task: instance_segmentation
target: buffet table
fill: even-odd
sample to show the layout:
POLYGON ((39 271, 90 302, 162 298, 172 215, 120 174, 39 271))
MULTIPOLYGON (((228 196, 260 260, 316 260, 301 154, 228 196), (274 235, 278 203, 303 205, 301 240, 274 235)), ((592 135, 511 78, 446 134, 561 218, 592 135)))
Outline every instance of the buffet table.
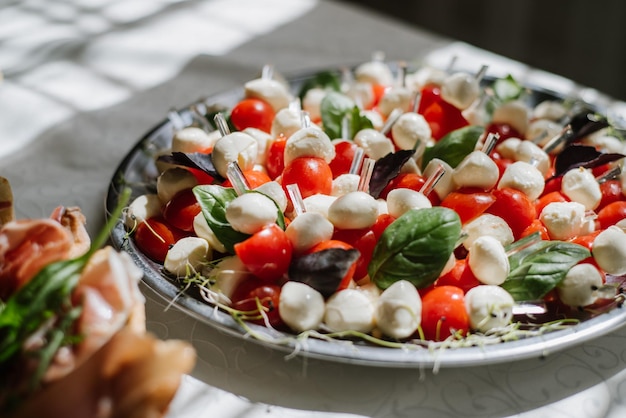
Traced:
MULTIPOLYGON (((269 63, 286 76, 313 69, 358 63, 369 59, 373 51, 384 51, 388 60, 413 60, 443 67, 453 54, 459 57, 457 62, 473 70, 488 62, 494 75, 511 73, 520 78, 538 80, 564 92, 576 91, 584 97, 604 100, 601 94, 591 89, 581 89, 569 81, 383 17, 337 3, 314 0, 182 0, 134 1, 124 0, 24 1, 0 6, 0 69, 5 76, 0 88, 0 173, 13 184, 17 218, 48 216, 57 205, 79 205, 87 215, 89 232, 94 235, 103 225, 105 195, 114 170, 136 142, 174 108, 181 108, 205 96, 231 89, 258 75, 263 65, 269 63)), ((186 376, 169 414, 170 418, 191 417, 426 417, 616 417, 626 415, 626 328, 620 327, 603 337, 537 358, 476 367, 450 368, 387 368, 318 360, 299 356, 291 357, 254 341, 232 336, 193 319, 146 288, 148 328, 160 337, 191 340, 198 352, 197 365, 191 376, 186 376)))

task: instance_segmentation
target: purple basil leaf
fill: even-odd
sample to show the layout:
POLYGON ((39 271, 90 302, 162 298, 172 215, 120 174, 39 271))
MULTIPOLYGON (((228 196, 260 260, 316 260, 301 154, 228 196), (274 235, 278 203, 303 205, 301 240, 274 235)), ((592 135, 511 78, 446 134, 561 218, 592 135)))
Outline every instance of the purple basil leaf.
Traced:
POLYGON ((369 192, 374 198, 378 198, 383 190, 387 185, 392 180, 398 175, 402 167, 413 155, 415 151, 413 150, 401 150, 394 153, 390 153, 376 161, 370 181, 369 186, 369 192))
POLYGON ((215 168, 212 161, 211 154, 199 153, 193 153, 173 152, 169 155, 163 155, 158 157, 158 161, 201 170, 217 180, 224 180, 215 168))
POLYGON ((556 156, 555 163, 555 172, 554 177, 558 177, 570 170, 578 167, 589 168, 594 168, 620 159, 625 157, 624 155, 615 153, 602 153, 592 146, 579 145, 573 144, 565 148, 556 156))
POLYGON ((573 116, 569 122, 573 132, 572 136, 569 140, 574 142, 583 138, 591 134, 609 126, 608 120, 602 116, 588 110, 585 110, 573 116))
POLYGON ((324 250, 308 254, 295 258, 292 262, 289 269, 289 276, 290 280, 304 283, 319 291, 326 298, 330 297, 337 289, 341 281, 352 265, 360 256, 359 250, 354 249, 330 248, 324 250))

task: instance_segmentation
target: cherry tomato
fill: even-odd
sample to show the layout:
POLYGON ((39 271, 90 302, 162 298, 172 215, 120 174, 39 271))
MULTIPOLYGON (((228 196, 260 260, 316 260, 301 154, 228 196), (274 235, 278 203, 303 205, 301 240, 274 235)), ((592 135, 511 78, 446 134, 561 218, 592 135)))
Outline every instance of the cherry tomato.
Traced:
POLYGON ((285 168, 282 175, 282 185, 286 192, 286 186, 292 184, 297 184, 304 199, 315 194, 323 194, 330 195, 332 188, 332 172, 329 166, 323 159, 315 157, 300 157, 295 159, 288 165, 285 168))
POLYGON ((467 259, 462 259, 460 260, 456 260, 455 265, 451 270, 438 278, 434 284, 435 287, 448 286, 455 286, 461 289, 465 294, 470 289, 481 284, 481 283, 473 274, 467 263, 467 259))
POLYGON ((496 199, 493 194, 486 192, 463 193, 463 192, 456 191, 448 194, 441 203, 441 206, 454 210, 459 216, 463 224, 464 224, 479 216, 483 213, 494 203, 496 199))
POLYGON ((499 177, 501 177, 509 165, 510 165, 514 162, 513 160, 501 157, 498 153, 494 151, 491 155, 493 160, 496 164, 498 168, 499 172, 499 177))
POLYGON ((254 98, 247 98, 242 100, 232 108, 230 117, 233 125, 239 130, 243 130, 247 128, 255 128, 263 131, 267 133, 271 132, 272 123, 275 116, 275 112, 270 104, 262 100, 254 98))
POLYGON ((161 216, 146 219, 146 220, 138 225, 134 233, 134 237, 135 243, 141 252, 156 262, 163 263, 168 252, 171 246, 175 244, 178 240, 184 236, 184 233, 169 225, 165 219, 161 216))
MULTIPOLYGON (((264 283, 260 280, 251 279, 245 281, 239 285, 231 297, 232 303, 231 307, 239 311, 250 312, 258 311, 260 303, 270 324, 275 328, 281 327, 283 323, 279 313, 279 303, 281 287, 277 285, 264 283)), ((263 317, 256 319, 252 319, 249 321, 261 325, 265 324, 263 317)), ((249 315, 254 317, 254 312, 249 315)))
MULTIPOLYGON (((246 180, 250 189, 255 189, 263 184, 271 181, 270 177, 265 173, 261 171, 255 170, 244 170, 243 173, 246 180)), ((226 179, 222 185, 224 187, 232 187, 230 180, 226 179)))
POLYGON ((368 266, 371 260, 374 249, 377 243, 377 237, 372 229, 355 229, 353 230, 336 230, 333 236, 333 239, 342 241, 347 243, 359 251, 360 255, 356 263, 356 268, 354 274, 354 279, 357 281, 365 277, 368 273, 368 266))
POLYGON ((545 183, 544 189, 542 193, 542 196, 556 191, 560 192, 562 188, 562 176, 557 176, 559 177, 552 177, 548 179, 545 183))
POLYGON ((235 252, 242 262, 253 275, 265 281, 273 281, 282 278, 287 272, 292 256, 292 246, 291 242, 283 230, 276 224, 269 225, 245 240, 234 245, 235 252))
POLYGON ((387 198, 388 193, 392 190, 400 188, 405 188, 417 191, 419 191, 425 183, 425 178, 417 173, 400 173, 387 184, 383 189, 380 194, 380 198, 385 199, 387 198))
POLYGON ((460 110, 454 106, 442 100, 435 102, 425 109, 423 115, 431 129, 431 135, 435 140, 439 140, 449 133, 453 131, 469 125, 467 121, 463 116, 460 110))
POLYGON ((624 196, 622 192, 622 189, 620 180, 613 179, 604 182, 600 184, 600 188, 602 193, 602 197, 599 205, 596 211, 600 210, 609 204, 617 201, 624 200, 624 196))
POLYGON ((433 84, 428 84, 423 87, 421 91, 420 100, 418 108, 418 113, 423 114, 425 110, 429 107, 434 103, 441 100, 441 91, 440 86, 433 84))
POLYGON ((465 336, 469 330, 469 317, 466 311, 463 290, 455 286, 442 286, 435 287, 422 298, 422 318, 421 327, 427 340, 442 341, 452 335, 457 333, 461 336, 465 336))
POLYGON ((381 84, 375 84, 377 83, 373 84, 372 85, 373 98, 372 107, 373 107, 377 106, 383 96, 388 88, 389 87, 381 84))
POLYGON ((522 138, 522 135, 514 128, 510 124, 506 123, 498 122, 494 122, 489 124, 488 124, 485 130, 487 134, 492 133, 496 133, 500 136, 496 144, 496 145, 502 142, 506 139, 513 137, 518 138, 522 138))
POLYGON ((269 147, 266 162, 266 167, 268 174, 271 179, 275 179, 283 172, 284 168, 284 152, 287 138, 285 136, 281 135, 273 141, 269 147))
POLYGON ((329 164, 330 167, 333 174, 333 178, 335 178, 342 174, 347 174, 350 170, 357 146, 354 142, 346 140, 342 141, 339 141, 334 145, 335 149, 335 157, 329 164))
POLYGON ((532 201, 522 192, 518 190, 510 188, 504 188, 500 189, 495 189, 491 192, 496 199, 494 203, 486 209, 486 212, 500 217, 505 220, 511 229, 515 239, 519 239, 526 228, 534 221, 537 216, 536 210, 532 201))
POLYGON ((545 194, 538 198, 535 202, 535 208, 538 217, 544 208, 550 203, 559 202, 565 202, 569 201, 569 198, 559 191, 555 191, 545 194))
MULTIPOLYGON (((317 244, 305 252, 308 254, 332 248, 338 248, 347 250, 355 248, 343 241, 332 239, 330 240, 323 241, 317 244)), ((358 260, 353 263, 341 281, 337 289, 337 291, 345 289, 349 287, 353 280, 355 271, 356 271, 358 260)))
POLYGON ((375 224, 371 227, 375 235, 377 240, 380 238, 384 231, 396 218, 389 214, 382 214, 377 217, 375 224))
POLYGON ((609 204, 596 213, 598 214, 597 221, 602 229, 606 229, 610 226, 615 224, 626 217, 626 201, 617 201, 609 204))
POLYGON ((205 172, 201 170, 193 168, 188 168, 188 169, 194 176, 197 180, 199 185, 209 184, 213 184, 215 180, 212 176, 205 172))
POLYGON ((550 240, 549 234, 546 227, 539 219, 535 219, 522 233, 520 238, 528 236, 536 232, 539 232, 542 240, 550 240))
POLYGON ((169 224, 183 231, 193 231, 193 222, 196 215, 201 212, 201 207, 196 198, 191 188, 184 189, 175 194, 173 198, 166 204, 163 210, 163 217, 169 224))

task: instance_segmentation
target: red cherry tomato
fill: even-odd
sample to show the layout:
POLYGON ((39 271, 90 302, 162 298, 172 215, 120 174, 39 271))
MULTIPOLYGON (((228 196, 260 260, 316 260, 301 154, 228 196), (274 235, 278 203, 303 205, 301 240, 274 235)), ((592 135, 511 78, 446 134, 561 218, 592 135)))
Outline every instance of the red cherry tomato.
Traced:
POLYGON ((323 159, 315 157, 300 157, 295 159, 288 165, 285 168, 282 175, 282 185, 286 192, 286 186, 293 184, 297 184, 300 190, 302 197, 305 198, 315 194, 323 194, 330 195, 332 188, 332 172, 329 166, 323 159))
MULTIPOLYGON (((244 170, 243 173, 246 180, 250 189, 255 189, 263 184, 271 181, 270 177, 265 173, 261 171, 255 170, 244 170)), ((230 180, 226 179, 222 185, 224 187, 232 187, 230 180)))
POLYGON ((515 239, 519 239, 524 231, 537 217, 536 209, 532 201, 521 191, 510 188, 503 188, 501 189, 495 189, 491 192, 494 196, 496 200, 491 206, 486 209, 486 212, 500 217, 505 220, 511 229, 515 239))
POLYGON ((422 88, 421 92, 419 105, 418 109, 418 113, 423 114, 425 110, 429 107, 434 103, 441 100, 441 91, 440 86, 433 84, 427 84, 422 88))
MULTIPOLYGON (((260 304, 270 324, 275 328, 282 326, 283 322, 279 313, 279 303, 281 287, 277 285, 264 283, 259 280, 252 279, 246 280, 238 286, 231 298, 232 302, 232 308, 245 312, 251 312, 250 316, 255 316, 253 312, 258 311, 260 304)), ((261 316, 259 319, 251 319, 250 322, 256 323, 262 325, 266 324, 261 316)))
POLYGON ((538 217, 544 208, 550 203, 559 202, 566 202, 570 200, 567 197, 559 191, 554 191, 547 194, 542 195, 539 199, 535 201, 535 208, 538 217))
MULTIPOLYGON (((317 244, 305 252, 308 254, 332 248, 338 248, 347 250, 355 248, 347 243, 339 240, 332 239, 330 240, 323 241, 317 244)), ((338 286, 337 291, 345 289, 349 287, 353 280, 355 271, 356 271, 358 260, 353 263, 353 264, 343 278, 338 286)))
POLYGON ((253 275, 265 281, 274 281, 283 277, 287 272, 292 256, 292 246, 291 242, 283 230, 276 224, 269 225, 245 240, 234 245, 235 252, 242 262, 253 275))
POLYGON ((455 265, 452 269, 438 278, 434 284, 435 287, 448 286, 455 286, 461 289, 465 294, 470 289, 481 284, 481 283, 473 274, 467 263, 467 259, 462 259, 460 260, 456 260, 455 265))
POLYGON ((450 132, 463 127, 469 125, 459 109, 443 100, 441 97, 441 90, 439 86, 433 85, 428 85, 421 89, 420 103, 418 109, 418 113, 422 114, 427 121, 431 129, 431 134, 434 139, 438 140, 450 132))
POLYGON ((169 224, 183 231, 193 231, 193 223, 195 216, 202 210, 191 188, 182 190, 175 194, 173 198, 166 204, 163 210, 163 216, 169 224))
POLYGON ((275 179, 283 172, 284 168, 284 152, 287 138, 281 135, 273 141, 269 147, 266 162, 266 167, 268 174, 271 179, 275 179))
POLYGON ((464 224, 479 216, 483 213, 494 203, 496 199, 493 194, 486 192, 481 192, 467 193, 456 191, 448 194, 441 203, 441 206, 454 210, 459 216, 463 224, 464 224))
POLYGON ((254 98, 247 98, 242 100, 232 108, 230 117, 233 125, 239 130, 243 130, 247 128, 254 128, 259 129, 265 132, 270 133, 273 120, 275 116, 275 112, 270 104, 262 100, 254 98))
POLYGON ((612 225, 613 225, 625 218, 626 218, 626 201, 618 201, 609 204, 599 211, 598 212, 597 222, 600 224, 601 229, 605 229, 612 225))
POLYGON ((552 177, 548 179, 545 183, 544 189, 542 193, 542 197, 543 196, 555 191, 560 192, 562 187, 562 176, 557 176, 559 177, 552 177))
POLYGON ((530 235, 538 231, 542 240, 550 240, 549 234, 546 227, 539 219, 536 219, 522 232, 521 237, 525 237, 530 235))
POLYGON ((417 191, 419 191, 425 183, 424 177, 416 173, 400 173, 387 184, 380 194, 380 198, 385 199, 387 198, 388 193, 392 190, 400 188, 405 188, 417 191))
POLYGON ((600 184, 600 188, 602 193, 602 197, 599 205, 596 211, 600 210, 609 204, 618 201, 624 200, 624 196, 622 192, 622 189, 620 180, 613 179, 604 182, 600 184))
POLYGON ((466 311, 463 290, 455 286, 442 286, 435 287, 422 298, 422 318, 421 327, 427 340, 440 341, 444 340, 453 334, 466 335, 469 329, 469 317, 466 311))
POLYGON ((359 251, 360 255, 356 263, 356 269, 354 273, 354 279, 357 281, 365 277, 368 273, 368 266, 371 260, 374 249, 377 243, 377 237, 372 229, 357 229, 355 230, 336 230, 333 236, 333 239, 342 241, 347 243, 359 251))
POLYGON ((176 241, 184 236, 184 233, 169 225, 162 216, 157 216, 146 220, 138 225, 134 233, 134 239, 135 243, 141 252, 156 262, 163 263, 170 247, 176 243, 176 241))
POLYGON ((384 231, 396 218, 389 214, 382 214, 377 217, 375 224, 371 227, 375 235, 377 240, 379 239, 384 231))
POLYGON ((342 141, 339 141, 334 145, 335 149, 335 157, 329 164, 330 167, 333 174, 333 178, 335 178, 342 174, 347 174, 350 170, 357 146, 354 142, 346 140, 342 141))
POLYGON ((514 137, 518 138, 522 138, 522 135, 514 128, 508 123, 495 122, 488 125, 485 130, 487 134, 492 133, 497 133, 499 136, 498 143, 497 141, 496 145, 509 138, 514 137))

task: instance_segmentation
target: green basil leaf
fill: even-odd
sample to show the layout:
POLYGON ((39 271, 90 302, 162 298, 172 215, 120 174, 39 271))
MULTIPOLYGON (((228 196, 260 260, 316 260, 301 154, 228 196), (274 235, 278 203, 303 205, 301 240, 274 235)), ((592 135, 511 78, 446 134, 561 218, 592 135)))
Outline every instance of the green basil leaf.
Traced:
POLYGON ((229 253, 234 254, 234 245, 248 238, 250 235, 234 230, 226 219, 225 213, 227 204, 236 198, 237 194, 234 189, 215 185, 201 185, 193 187, 193 192, 197 200, 201 207, 202 212, 209 226, 218 239, 225 247, 229 253))
POLYGON ((484 132, 484 128, 479 126, 467 126, 451 132, 445 136, 434 145, 425 149, 422 161, 422 168, 425 168, 429 161, 435 158, 442 160, 449 164, 454 169, 470 152, 474 151, 477 141, 484 132))
POLYGON ((442 207, 409 210, 386 228, 375 248, 368 269, 369 276, 379 288, 385 289, 395 282, 401 280, 408 280, 420 289, 426 287, 435 281, 446 264, 456 245, 461 233, 461 223, 458 214, 450 209, 442 207))
POLYGON ((371 120, 365 116, 361 114, 360 109, 355 105, 352 109, 349 115, 350 119, 350 129, 349 138, 353 139, 356 133, 364 129, 373 129, 373 124, 371 120))
POLYGON ((510 256, 509 261, 511 269, 510 273, 506 280, 501 286, 511 294, 516 301, 533 300, 540 299, 560 283, 571 268, 585 258, 590 257, 591 253, 583 246, 571 243, 558 241, 540 241, 540 242, 510 256))
POLYGON ((342 137, 342 127, 343 119, 356 108, 354 101, 345 95, 337 92, 330 92, 321 100, 320 109, 323 129, 331 139, 340 138, 342 137))

